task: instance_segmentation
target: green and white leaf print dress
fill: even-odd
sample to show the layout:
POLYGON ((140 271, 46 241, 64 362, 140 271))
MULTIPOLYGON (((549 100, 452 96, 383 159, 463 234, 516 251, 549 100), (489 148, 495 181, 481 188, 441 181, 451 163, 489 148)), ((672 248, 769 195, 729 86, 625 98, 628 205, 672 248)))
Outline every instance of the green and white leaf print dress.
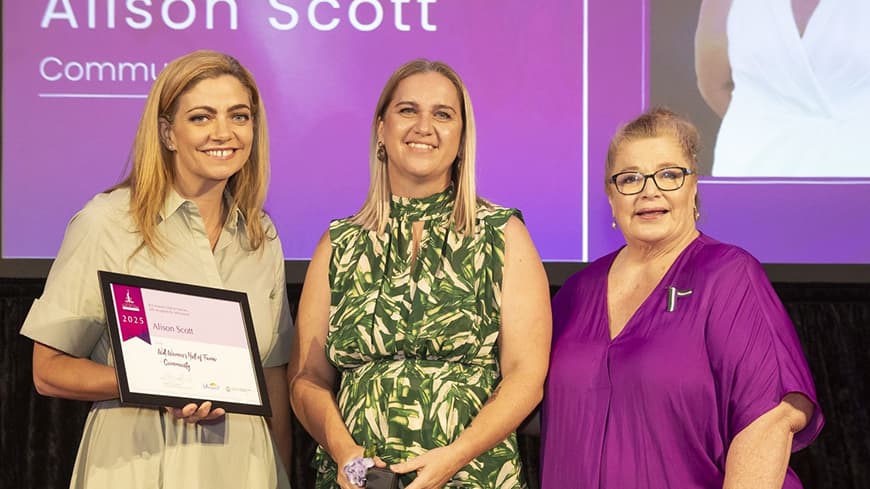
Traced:
MULTIPOLYGON (((469 425, 500 380, 497 343, 500 323, 501 286, 504 261, 504 229, 510 217, 520 212, 481 202, 477 211, 477 228, 473 236, 459 235, 449 223, 454 201, 452 189, 421 199, 393 197, 389 224, 383 234, 365 230, 346 219, 332 222, 330 229, 332 252, 329 274, 331 289, 330 325, 326 346, 327 356, 341 374, 338 405, 350 432, 359 445, 372 446, 386 463, 399 463, 434 448, 448 445, 469 425), (412 224, 418 220, 424 223, 416 262, 412 264, 412 224)), ((477 488, 525 488, 515 434, 483 454, 459 471, 447 486, 477 488)), ((336 465, 320 446, 315 457, 318 489, 336 487, 336 465)), ((413 473, 402 478, 407 486, 413 478, 413 473)))

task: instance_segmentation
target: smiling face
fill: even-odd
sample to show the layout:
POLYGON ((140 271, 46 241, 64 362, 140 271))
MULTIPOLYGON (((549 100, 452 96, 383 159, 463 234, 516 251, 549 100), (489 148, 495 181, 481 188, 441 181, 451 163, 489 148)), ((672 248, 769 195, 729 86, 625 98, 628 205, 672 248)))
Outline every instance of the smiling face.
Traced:
POLYGON ((433 72, 411 75, 399 82, 378 126, 378 138, 385 146, 388 158, 387 167, 392 194, 409 197, 424 197, 444 190, 451 182, 452 165, 456 159, 462 137, 463 125, 460 100, 456 87, 443 75, 433 72))
POLYGON ((208 78, 199 82, 179 97, 176 113, 172 115, 172 122, 161 120, 161 134, 164 144, 174 153, 175 187, 184 197, 207 191, 217 185, 223 188, 229 178, 241 169, 248 160, 251 153, 254 137, 254 129, 250 93, 236 77, 229 75, 224 75, 214 78, 208 78))
MULTIPOLYGON (((643 191, 634 195, 621 195, 613 185, 608 185, 608 197, 615 220, 629 245, 639 245, 647 247, 661 247, 686 239, 696 232, 694 203, 697 192, 697 180, 695 175, 687 175, 683 187, 672 191, 659 191, 652 178, 647 179, 643 191)), ((625 171, 638 171, 646 175, 667 167, 682 167, 694 169, 681 147, 673 136, 664 135, 658 137, 634 139, 623 142, 615 156, 610 176, 625 171)))

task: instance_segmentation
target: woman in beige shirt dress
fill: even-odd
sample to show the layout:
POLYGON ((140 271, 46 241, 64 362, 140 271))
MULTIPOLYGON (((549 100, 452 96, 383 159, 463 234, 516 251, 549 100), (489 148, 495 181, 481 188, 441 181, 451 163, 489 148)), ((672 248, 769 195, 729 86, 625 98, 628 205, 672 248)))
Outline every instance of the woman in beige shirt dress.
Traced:
POLYGON ((33 366, 35 388, 43 395, 95 402, 86 421, 70 488, 290 488, 286 471, 290 457, 289 404, 285 377, 292 327, 286 295, 282 248, 271 220, 263 211, 268 175, 268 144, 265 115, 256 84, 248 71, 233 58, 221 53, 198 51, 175 60, 162 71, 149 94, 133 147, 131 173, 120 185, 93 198, 70 222, 41 297, 35 301, 20 332, 34 341, 33 366), (102 270, 246 292, 250 301, 256 338, 264 369, 273 416, 269 419, 213 409, 210 402, 178 408, 121 407, 97 275, 102 270))

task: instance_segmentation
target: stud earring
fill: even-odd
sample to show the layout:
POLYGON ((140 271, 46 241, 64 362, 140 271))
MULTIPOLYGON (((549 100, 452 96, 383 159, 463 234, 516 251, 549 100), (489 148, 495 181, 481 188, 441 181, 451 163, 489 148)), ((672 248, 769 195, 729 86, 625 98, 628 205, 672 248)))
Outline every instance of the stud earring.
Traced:
POLYGON ((697 221, 698 221, 700 217, 700 213, 697 207, 693 207, 694 220, 697 221))

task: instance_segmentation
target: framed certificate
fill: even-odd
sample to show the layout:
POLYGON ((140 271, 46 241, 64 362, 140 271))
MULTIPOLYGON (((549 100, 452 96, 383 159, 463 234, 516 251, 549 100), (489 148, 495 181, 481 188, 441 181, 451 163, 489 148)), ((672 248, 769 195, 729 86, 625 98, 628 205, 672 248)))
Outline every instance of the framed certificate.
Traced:
POLYGON ((99 275, 122 404, 182 407, 187 404, 211 401, 214 408, 222 408, 229 412, 270 416, 271 410, 253 326, 249 302, 245 293, 108 272, 99 270, 99 275))

